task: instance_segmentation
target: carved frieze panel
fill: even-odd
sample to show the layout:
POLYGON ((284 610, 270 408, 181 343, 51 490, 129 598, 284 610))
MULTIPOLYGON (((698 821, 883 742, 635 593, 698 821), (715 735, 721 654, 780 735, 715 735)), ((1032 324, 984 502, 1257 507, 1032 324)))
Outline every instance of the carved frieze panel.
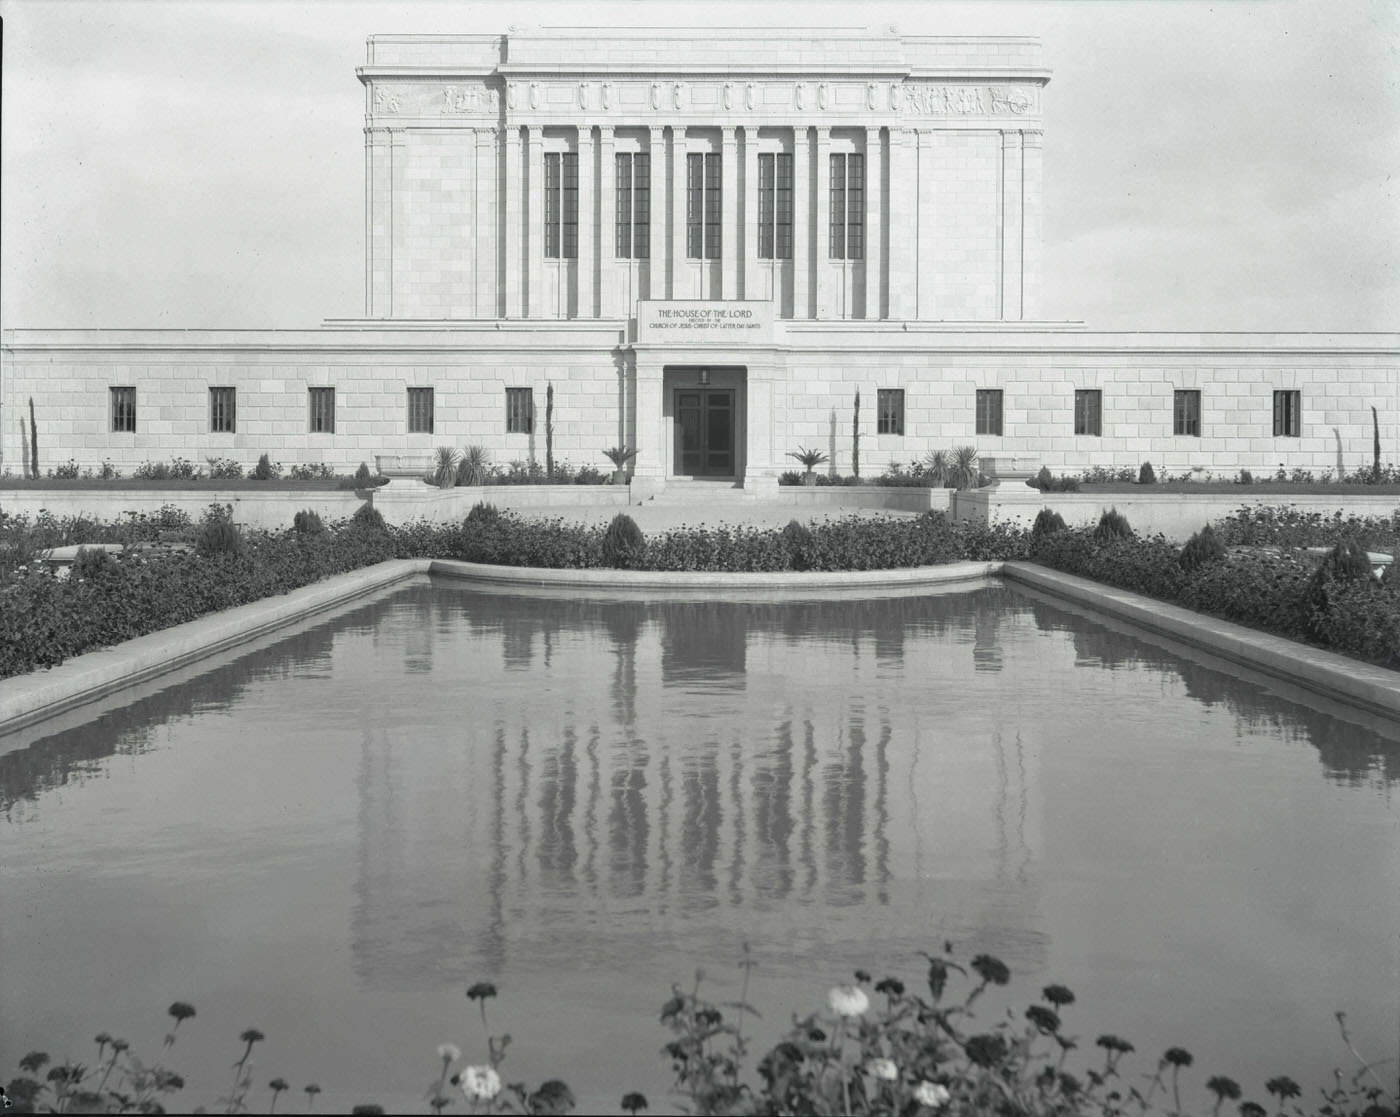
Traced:
POLYGON ((433 117, 464 118, 488 116, 494 118, 500 110, 500 93, 497 88, 479 80, 447 83, 375 83, 372 89, 371 114, 376 118, 414 118, 433 117))
POLYGON ((897 101, 902 99, 906 115, 913 116, 1023 115, 1039 111, 1039 87, 1032 85, 980 85, 945 83, 905 83, 902 90, 903 98, 896 97, 896 90, 892 88, 891 107, 898 111, 897 101))

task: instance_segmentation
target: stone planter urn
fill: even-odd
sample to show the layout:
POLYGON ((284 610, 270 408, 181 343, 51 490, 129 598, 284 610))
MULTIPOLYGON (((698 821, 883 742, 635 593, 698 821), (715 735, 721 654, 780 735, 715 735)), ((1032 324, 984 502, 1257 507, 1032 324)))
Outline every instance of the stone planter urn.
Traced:
POLYGON ((626 469, 616 469, 611 476, 611 483, 616 486, 626 485, 627 481, 626 469))
POLYGON ((817 475, 813 472, 809 471, 803 474, 802 483, 804 487, 816 487, 817 483, 817 475))
POLYGON ((980 458, 981 469, 989 477, 992 487, 1005 483, 1023 483, 1038 472, 1040 465, 1039 458, 1027 455, 998 455, 980 458))

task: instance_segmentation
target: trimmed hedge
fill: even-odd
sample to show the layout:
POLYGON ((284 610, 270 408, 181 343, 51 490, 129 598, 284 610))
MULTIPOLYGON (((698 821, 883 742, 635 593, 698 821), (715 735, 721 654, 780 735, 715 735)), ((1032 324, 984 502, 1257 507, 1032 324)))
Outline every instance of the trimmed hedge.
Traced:
POLYGON ((1346 538, 1355 538, 1364 548, 1395 553, 1400 550, 1400 500, 1390 517, 1363 517, 1303 511, 1292 505, 1283 508, 1267 505, 1244 507, 1220 520, 1214 527, 1224 545, 1269 545, 1289 547, 1331 546, 1346 538))
POLYGON ((1400 579, 1340 578, 1295 551, 1268 552, 1234 551, 1190 569, 1181 562, 1180 549, 1159 536, 1098 541, 1091 529, 1072 529, 1041 536, 1035 541, 1032 560, 1052 568, 1177 604, 1183 607, 1361 658, 1394 669, 1400 669, 1400 579))

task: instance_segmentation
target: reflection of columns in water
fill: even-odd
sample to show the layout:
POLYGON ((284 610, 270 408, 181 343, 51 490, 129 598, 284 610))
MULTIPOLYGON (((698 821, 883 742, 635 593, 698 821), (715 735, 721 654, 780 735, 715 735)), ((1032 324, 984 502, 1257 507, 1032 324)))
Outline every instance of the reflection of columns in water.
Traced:
POLYGON ((574 884, 574 868, 578 857, 573 831, 573 816, 577 793, 576 732, 572 724, 566 724, 560 748, 557 753, 548 751, 542 759, 538 806, 541 818, 538 857, 543 885, 550 890, 569 890, 574 884))
POLYGON ((780 723, 775 738, 776 747, 770 754, 756 758, 751 782, 756 851, 752 870, 754 890, 761 899, 784 897, 792 890, 793 876, 788 842, 794 830, 791 799, 793 778, 792 743, 792 721, 789 717, 780 723))

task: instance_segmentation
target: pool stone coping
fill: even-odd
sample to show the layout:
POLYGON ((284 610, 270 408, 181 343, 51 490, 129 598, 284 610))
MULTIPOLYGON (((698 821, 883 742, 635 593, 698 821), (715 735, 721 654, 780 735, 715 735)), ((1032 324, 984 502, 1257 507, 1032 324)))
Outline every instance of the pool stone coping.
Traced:
POLYGON ((1400 718, 1400 672, 1127 591, 1027 562, 1010 561, 1003 563, 999 574, 1005 581, 1023 583, 1159 633, 1232 662, 1278 678, 1331 699, 1341 699, 1364 710, 1391 718, 1400 718))
POLYGON ((1045 590, 1322 694, 1392 718, 1400 718, 1400 673, 1135 594, 1024 562, 964 562, 891 570, 810 573, 776 572, 746 574, 512 567, 431 559, 390 560, 291 591, 74 657, 54 668, 0 680, 0 736, 233 647, 261 635, 418 574, 438 574, 487 584, 601 590, 767 589, 780 591, 901 588, 979 582, 996 575, 1045 590))

